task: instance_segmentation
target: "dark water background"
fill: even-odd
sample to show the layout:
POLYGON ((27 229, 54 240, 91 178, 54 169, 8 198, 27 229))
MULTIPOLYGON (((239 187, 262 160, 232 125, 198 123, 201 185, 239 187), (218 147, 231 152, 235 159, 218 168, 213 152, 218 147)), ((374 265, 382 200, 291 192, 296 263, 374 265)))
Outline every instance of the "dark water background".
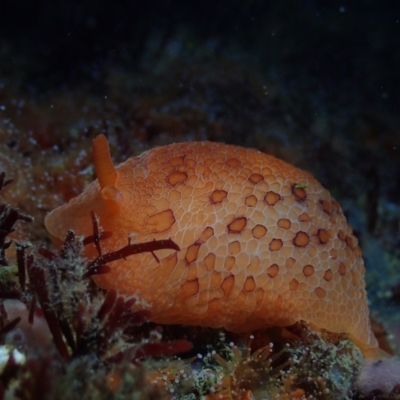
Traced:
POLYGON ((397 2, 364 0, 355 2, 306 1, 207 1, 197 2, 175 1, 149 1, 89 2, 48 2, 6 1, 1 4, 0 28, 3 72, 17 73, 16 68, 24 66, 27 81, 34 84, 68 82, 81 79, 93 79, 102 62, 106 61, 134 68, 140 66, 144 60, 156 62, 166 52, 172 52, 176 56, 192 57, 200 51, 213 58, 222 55, 240 59, 246 58, 250 65, 267 73, 273 72, 289 87, 301 80, 306 88, 308 79, 312 85, 306 96, 311 97, 318 88, 326 96, 361 97, 365 107, 381 107, 396 113, 399 106, 399 84, 398 73, 400 65, 399 39, 400 35, 400 7, 397 2))

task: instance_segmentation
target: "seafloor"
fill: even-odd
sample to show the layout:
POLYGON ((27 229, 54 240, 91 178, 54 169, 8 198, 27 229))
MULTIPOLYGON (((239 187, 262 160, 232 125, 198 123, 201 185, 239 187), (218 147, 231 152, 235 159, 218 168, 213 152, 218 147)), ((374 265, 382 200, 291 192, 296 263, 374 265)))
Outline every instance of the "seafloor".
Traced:
MULTIPOLYGON (((14 180, 1 191, 1 202, 35 218, 32 222, 18 221, 10 237, 29 249, 43 247, 54 251, 43 224, 45 214, 78 194, 94 177, 91 155, 91 140, 101 132, 108 136, 114 161, 119 162, 155 146, 186 140, 209 140, 257 148, 309 171, 338 199, 362 246, 366 267, 366 283, 374 327, 387 351, 400 354, 400 108, 398 71, 400 67, 400 7, 371 1, 324 5, 316 1, 249 2, 246 6, 238 1, 191 5, 182 2, 122 3, 116 7, 83 3, 16 4, 6 1, 2 7, 0 32, 0 171, 14 180)), ((352 387, 359 363, 357 352, 344 338, 327 341, 304 328, 301 345, 287 354, 269 349, 273 356, 262 354, 262 364, 225 333, 189 329, 181 336, 179 331, 146 325, 143 329, 135 327, 128 338, 118 333, 107 346, 146 340, 150 343, 176 342, 176 349, 152 348, 129 364, 126 358, 105 361, 105 343, 73 348, 66 337, 67 354, 54 355, 55 349, 41 349, 23 353, 28 339, 17 344, 25 358, 25 368, 2 372, 0 398, 9 396, 10 386, 18 389, 11 395, 21 399, 58 398, 116 399, 201 398, 307 399, 398 398, 396 393, 361 395, 352 387), (277 371, 293 359, 300 360, 285 381, 277 371), (169 354, 187 350, 183 338, 195 347, 178 361, 169 354), (347 357, 338 367, 331 360, 338 350, 347 357), (202 353, 209 361, 193 360, 202 353), (321 372, 336 369, 336 375, 321 372)), ((0 291, 5 299, 21 283, 2 277, 0 291)), ((15 274, 16 253, 13 245, 6 250, 7 274, 15 274)), ((77 329, 73 321, 74 310, 63 321, 77 329)), ((23 294, 25 302, 31 301, 29 284, 23 294)), ((101 302, 103 294, 95 292, 91 301, 101 302)), ((4 329, 0 337, 4 343, 10 330, 4 329)), ((77 264, 82 263, 78 250, 74 248, 77 264)))

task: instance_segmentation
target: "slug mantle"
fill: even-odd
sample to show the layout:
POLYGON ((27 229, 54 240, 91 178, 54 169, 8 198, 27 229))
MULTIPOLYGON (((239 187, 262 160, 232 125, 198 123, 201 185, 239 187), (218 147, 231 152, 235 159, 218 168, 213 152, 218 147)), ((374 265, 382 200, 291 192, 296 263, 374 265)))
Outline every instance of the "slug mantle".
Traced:
MULTIPOLYGON (((98 180, 89 185, 82 194, 46 215, 45 225, 53 238, 62 240, 69 228, 79 235, 90 236, 92 227, 90 212, 95 212, 103 229, 114 234, 104 242, 104 251, 113 251, 126 245, 128 236, 136 243, 172 238, 181 251, 163 250, 157 252, 158 261, 150 254, 138 254, 110 264, 111 273, 94 277, 96 283, 103 288, 116 289, 120 294, 137 295, 149 304, 152 320, 158 323, 222 327, 234 332, 246 332, 270 326, 289 326, 302 319, 318 329, 347 333, 367 356, 377 352, 377 343, 370 326, 364 277, 365 270, 361 251, 337 201, 308 173, 278 159, 255 150, 217 143, 205 142, 178 143, 152 149, 115 167, 112 162, 107 140, 103 134, 93 141, 94 163, 98 180)), ((95 255, 94 248, 87 248, 88 256, 95 255)))

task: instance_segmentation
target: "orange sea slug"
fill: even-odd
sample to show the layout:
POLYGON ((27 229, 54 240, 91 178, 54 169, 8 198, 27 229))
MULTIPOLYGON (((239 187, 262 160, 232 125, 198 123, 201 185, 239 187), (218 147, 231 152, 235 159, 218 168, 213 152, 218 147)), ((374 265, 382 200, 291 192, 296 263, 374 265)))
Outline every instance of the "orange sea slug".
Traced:
MULTIPOLYGON (((95 212, 103 229, 114 234, 104 242, 104 251, 114 251, 126 245, 128 236, 137 243, 170 238, 180 247, 180 251, 162 250, 157 252, 159 264, 150 253, 139 254, 111 263, 111 273, 94 277, 97 285, 129 295, 136 294, 149 304, 153 321, 159 323, 223 327, 232 332, 246 332, 269 326, 288 326, 302 320, 317 328, 346 333, 367 355, 376 354, 377 343, 370 326, 364 277, 365 270, 360 249, 338 203, 310 174, 271 156, 258 151, 219 143, 203 142, 178 143, 152 149, 115 167, 112 162, 106 137, 100 134, 93 142, 94 163, 98 180, 89 185, 82 194, 47 215, 45 223, 52 237, 62 240, 68 228, 80 235, 92 235, 91 209, 95 212)), ((94 248, 88 255, 95 255, 94 248)))

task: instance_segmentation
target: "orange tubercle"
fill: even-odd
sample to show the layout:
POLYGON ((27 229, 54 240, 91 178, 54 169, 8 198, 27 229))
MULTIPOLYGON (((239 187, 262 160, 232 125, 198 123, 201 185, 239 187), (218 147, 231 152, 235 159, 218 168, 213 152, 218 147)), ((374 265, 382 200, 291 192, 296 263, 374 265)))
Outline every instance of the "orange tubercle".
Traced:
POLYGON ((92 144, 93 150, 93 157, 95 169, 101 189, 101 197, 111 213, 118 212, 118 208, 123 200, 122 192, 117 188, 116 184, 118 177, 118 173, 112 161, 108 142, 106 136, 102 134, 94 139, 92 144))
POLYGON ((118 173, 115 168, 112 161, 109 146, 108 141, 105 135, 101 134, 94 139, 92 144, 93 154, 93 158, 96 175, 99 181, 100 186, 104 189, 108 186, 114 186, 116 183, 118 177, 118 173))

